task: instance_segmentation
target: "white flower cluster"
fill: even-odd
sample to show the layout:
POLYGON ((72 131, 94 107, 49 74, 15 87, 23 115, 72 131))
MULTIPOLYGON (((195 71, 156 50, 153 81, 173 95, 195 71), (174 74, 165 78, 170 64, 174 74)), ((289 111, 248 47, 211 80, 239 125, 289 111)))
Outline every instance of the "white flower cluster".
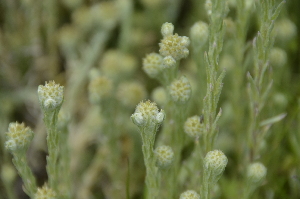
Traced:
POLYGON ((267 169, 266 168, 262 163, 257 162, 249 165, 247 169, 247 174, 248 180, 252 183, 258 183, 262 182, 265 178, 267 173, 267 169))
POLYGON ((20 123, 16 122, 14 123, 10 123, 9 126, 8 131, 6 134, 7 141, 5 143, 5 148, 11 151, 14 151, 26 149, 28 146, 34 135, 32 130, 28 127, 26 127, 24 123, 20 123))
POLYGON ((177 103, 184 104, 190 99, 192 90, 191 87, 191 86, 188 80, 185 76, 183 76, 178 79, 172 82, 169 89, 170 95, 173 101, 177 103))
POLYGON ((57 195, 54 190, 53 190, 46 185, 45 184, 42 188, 38 188, 36 193, 34 197, 34 199, 58 199, 57 196, 57 195))
POLYGON ((154 150, 157 159, 156 163, 159 168, 168 168, 172 163, 174 159, 174 153, 171 147, 169 146, 160 146, 156 148, 155 151, 154 150))
POLYGON ((204 160, 204 165, 205 169, 211 173, 211 177, 213 181, 214 182, 218 181, 221 176, 221 175, 225 169, 226 166, 228 162, 228 160, 224 153, 222 151, 218 150, 214 150, 207 153, 204 160))
POLYGON ((59 110, 63 102, 64 97, 63 95, 64 91, 64 87, 57 84, 53 81, 49 81, 51 82, 45 83, 45 86, 41 85, 38 88, 38 93, 39 101, 44 112, 45 111, 51 111, 57 109, 59 110))
POLYGON ((192 190, 188 190, 184 192, 180 195, 180 199, 200 199, 200 196, 196 191, 192 190))
POLYGON ((163 36, 163 38, 159 44, 160 49, 159 51, 162 56, 167 57, 168 61, 166 62, 170 62, 171 58, 173 58, 175 62, 180 59, 185 58, 189 55, 189 51, 187 47, 189 46, 190 42, 189 38, 185 36, 178 36, 178 34, 177 33, 173 34, 174 28, 173 24, 167 22, 162 25, 162 27, 161 32, 163 36))
POLYGON ((159 109, 157 107, 156 103, 152 102, 149 100, 145 102, 143 102, 143 101, 138 104, 135 110, 135 112, 131 117, 132 120, 137 126, 142 127, 147 126, 151 126, 162 123, 165 117, 165 114, 163 110, 162 109, 159 113, 159 109))
POLYGON ((196 116, 189 117, 186 121, 184 125, 184 130, 187 135, 193 138, 196 138, 200 136, 202 132, 202 128, 203 124, 202 125, 200 116, 194 115, 196 116))

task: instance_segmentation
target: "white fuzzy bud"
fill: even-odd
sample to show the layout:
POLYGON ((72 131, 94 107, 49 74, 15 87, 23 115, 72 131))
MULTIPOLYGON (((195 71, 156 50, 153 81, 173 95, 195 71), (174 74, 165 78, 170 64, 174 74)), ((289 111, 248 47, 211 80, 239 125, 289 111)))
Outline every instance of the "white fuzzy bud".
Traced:
POLYGON ((200 196, 196 191, 192 190, 188 190, 184 192, 180 195, 180 199, 200 199, 200 196))
POLYGON ((166 56, 165 58, 164 56, 163 62, 162 62, 164 67, 167 68, 171 68, 176 66, 176 60, 171 56, 166 56))
POLYGON ((64 96, 63 98, 64 87, 57 84, 53 81, 49 81, 51 82, 45 83, 45 86, 41 85, 38 88, 38 93, 39 101, 41 105, 41 107, 44 112, 48 111, 59 110, 63 102, 64 96))
POLYGON ((221 176, 221 175, 225 169, 226 166, 228 162, 228 160, 224 153, 222 151, 218 150, 214 150, 207 153, 204 160, 204 165, 206 172, 207 172, 211 173, 211 177, 212 182, 216 183, 219 179, 221 176))
POLYGON ((195 48, 201 47, 207 42, 209 34, 209 31, 208 24, 204 22, 200 21, 198 22, 197 22, 191 27, 190 31, 190 35, 192 43, 193 44, 195 48))
POLYGON ((166 23, 163 24, 161 28, 161 32, 163 36, 164 37, 169 35, 173 35, 174 27, 175 26, 171 23, 166 22, 166 23))
POLYGON ((160 168, 165 169, 163 168, 168 168, 172 163, 174 159, 174 153, 171 147, 169 146, 160 146, 156 148, 155 151, 154 150, 157 160, 156 165, 160 168))
POLYGON ((267 169, 266 168, 262 163, 257 162, 249 165, 247 169, 247 177, 249 181, 249 182, 254 183, 261 183, 265 178, 267 173, 267 169))

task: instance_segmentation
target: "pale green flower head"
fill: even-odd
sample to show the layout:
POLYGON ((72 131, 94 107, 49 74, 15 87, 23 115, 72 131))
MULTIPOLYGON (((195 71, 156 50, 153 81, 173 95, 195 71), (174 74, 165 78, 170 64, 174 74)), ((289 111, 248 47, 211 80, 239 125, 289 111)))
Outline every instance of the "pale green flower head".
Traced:
POLYGON ((159 110, 157 107, 156 103, 152 102, 149 100, 145 102, 143 102, 143 101, 138 104, 136 108, 135 112, 131 117, 133 123, 140 127, 147 126, 154 126, 162 123, 165 117, 165 114, 163 110, 159 111, 159 110))
POLYGON ((192 190, 188 190, 186 191, 181 194, 179 199, 200 199, 200 196, 196 191, 192 190))
POLYGON ((201 134, 203 131, 203 123, 202 125, 200 116, 194 115, 196 116, 189 117, 186 121, 184 125, 184 130, 187 135, 193 138, 198 138, 201 134))
POLYGON ((160 54, 156 53, 149 53, 151 54, 147 54, 145 58, 143 60, 143 69, 148 76, 152 78, 154 78, 158 76, 162 71, 164 69, 163 64, 163 58, 160 54))
POLYGON ((22 150, 26 149, 29 145, 34 135, 33 131, 28 127, 26 127, 24 123, 23 123, 14 122, 9 124, 8 131, 6 134, 6 138, 7 140, 5 143, 5 148, 11 151, 15 151, 22 150))
POLYGON ((40 104, 43 111, 46 112, 55 110, 59 110, 63 102, 64 98, 63 93, 64 95, 64 87, 57 84, 53 81, 49 81, 48 84, 46 81, 45 86, 41 85, 38 88, 38 95, 40 104))
POLYGON ((162 33, 164 37, 163 38, 159 44, 160 50, 159 48, 159 53, 164 57, 170 56, 174 58, 176 61, 186 57, 189 55, 189 51, 187 47, 189 46, 190 42, 189 38, 185 36, 178 36, 178 34, 177 33, 173 34, 173 31, 170 30, 172 29, 167 27, 171 26, 167 24, 169 23, 165 23, 162 27, 162 33), (172 35, 171 33, 172 31, 172 35))
POLYGON ((47 186, 47 184, 45 184, 42 188, 38 188, 36 193, 34 197, 34 199, 58 199, 56 192, 47 186))
POLYGON ((174 153, 171 147, 169 146, 160 146, 156 148, 155 151, 154 150, 157 159, 156 164, 158 167, 164 169, 164 168, 168 168, 172 163, 174 159, 174 153))
POLYGON ((265 178, 267 173, 267 169, 263 164, 259 162, 255 162, 255 163, 250 164, 247 169, 247 177, 249 181, 249 182, 254 183, 261 183, 265 178))
POLYGON ((178 79, 172 82, 169 88, 169 92, 171 97, 174 102, 181 104, 185 104, 190 99, 192 91, 191 86, 188 80, 185 76, 183 76, 178 79))
POLYGON ((210 178, 214 184, 215 183, 220 179, 220 178, 228 162, 228 160, 224 153, 222 151, 218 150, 214 150, 207 153, 204 160, 204 167, 206 171, 206 172, 210 173, 210 178))

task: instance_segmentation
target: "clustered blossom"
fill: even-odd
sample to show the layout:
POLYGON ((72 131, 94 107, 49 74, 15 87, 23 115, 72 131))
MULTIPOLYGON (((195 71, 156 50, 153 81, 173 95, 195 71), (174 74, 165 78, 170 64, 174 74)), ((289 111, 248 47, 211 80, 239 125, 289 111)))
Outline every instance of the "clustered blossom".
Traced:
POLYGON ((152 126, 156 124, 161 124, 164 119, 165 115, 163 110, 162 109, 159 113, 159 109, 157 107, 156 103, 152 102, 149 100, 145 102, 143 102, 143 101, 138 104, 136 108, 135 112, 131 117, 132 121, 138 126, 140 127, 145 126, 152 126))
POLYGON ((60 109, 61 106, 63 102, 64 97, 63 96, 64 91, 64 87, 57 84, 53 81, 49 81, 48 84, 46 81, 45 86, 41 85, 38 88, 38 93, 39 101, 43 110, 46 111, 51 111, 56 109, 60 109))
POLYGON ((6 134, 7 141, 5 142, 5 146, 7 150, 13 151, 25 149, 29 144, 33 138, 34 135, 32 130, 28 127, 26 127, 24 123, 20 123, 16 122, 14 123, 10 123, 9 126, 8 131, 6 134))
POLYGON ((186 121, 184 125, 184 130, 186 134, 193 138, 196 138, 200 136, 202 132, 202 128, 203 124, 202 126, 200 119, 201 120, 200 116, 194 115, 196 116, 189 117, 186 121))
POLYGON ((247 176, 249 181, 253 183, 260 183, 265 177, 267 173, 267 169, 266 168, 262 163, 257 162, 249 165, 247 169, 247 176))
POLYGON ((147 75, 152 78, 157 77, 158 74, 164 69, 162 64, 163 62, 163 58, 160 54, 154 53, 149 53, 151 54, 147 54, 145 58, 143 60, 143 69, 147 75))
POLYGON ((196 191, 192 190, 188 190, 184 192, 180 195, 180 199, 200 199, 200 196, 196 191))
POLYGON ((54 190, 53 190, 46 185, 45 184, 42 188, 38 188, 36 193, 34 199, 58 199, 57 195, 54 190))
POLYGON ((169 146, 160 146, 156 148, 155 151, 154 150, 157 159, 156 163, 159 168, 165 168, 169 167, 172 163, 174 159, 174 153, 171 147, 169 146))
POLYGON ((165 57, 168 56, 172 56, 175 60, 179 60, 183 58, 185 58, 189 55, 189 51, 187 47, 189 46, 190 42, 188 37, 184 36, 178 36, 177 32, 173 35, 168 35, 163 38, 159 44, 160 49, 159 50, 160 54, 165 57))
POLYGON ((220 176, 223 172, 228 162, 228 160, 224 153, 222 151, 218 150, 214 150, 207 153, 204 160, 204 165, 205 169, 211 173, 211 177, 215 182, 219 180, 220 176))
POLYGON ((101 76, 94 78, 89 84, 88 88, 89 92, 89 98, 91 103, 96 104, 100 102, 101 100, 101 99, 109 97, 111 95, 113 88, 113 84, 112 80, 108 78, 103 76, 101 76))
POLYGON ((140 82, 134 81, 130 81, 132 82, 124 82, 120 84, 117 90, 117 96, 120 102, 125 106, 130 107, 134 107, 137 103, 146 98, 147 92, 146 94, 146 89, 140 82))
POLYGON ((187 102, 190 99, 192 90, 191 87, 191 86, 188 80, 185 76, 183 76, 177 80, 173 81, 170 86, 169 90, 172 100, 175 102, 183 104, 187 102))
POLYGON ((118 50, 109 50, 103 55, 103 59, 102 59, 99 64, 101 72, 106 76, 107 76, 113 79, 118 79, 121 77, 132 74, 138 65, 135 57, 129 54, 126 54, 118 50))
POLYGON ((190 31, 190 35, 192 43, 196 47, 200 47, 204 45, 207 42, 209 34, 209 28, 207 23, 201 21, 197 21, 191 28, 190 31))

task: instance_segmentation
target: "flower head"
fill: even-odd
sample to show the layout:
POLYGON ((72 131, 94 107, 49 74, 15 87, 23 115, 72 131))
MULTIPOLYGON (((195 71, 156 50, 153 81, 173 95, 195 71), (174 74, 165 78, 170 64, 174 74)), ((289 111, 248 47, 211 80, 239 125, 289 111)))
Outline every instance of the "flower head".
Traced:
POLYGON ((157 124, 161 124, 165 116, 164 112, 162 109, 159 113, 159 109, 157 107, 156 103, 152 102, 149 100, 145 102, 143 102, 143 101, 138 104, 136 108, 135 112, 131 117, 132 121, 138 126, 152 126, 157 124))
POLYGON ((267 170, 265 166, 261 163, 260 162, 256 162, 249 165, 247 169, 247 174, 248 180, 252 183, 258 183, 262 182, 265 178, 267 173, 267 170))
POLYGON ((228 160, 224 153, 222 151, 218 150, 214 150, 207 153, 204 160, 204 167, 206 171, 210 173, 212 181, 216 183, 219 179, 221 176, 221 175, 225 169, 226 166, 228 162, 228 160))
POLYGON ((6 140, 5 145, 6 149, 10 150, 11 151, 22 150, 27 148, 34 135, 32 130, 28 127, 26 127, 24 123, 20 123, 16 122, 14 123, 10 123, 8 128, 8 132, 6 134, 7 142, 6 140))
POLYGON ((184 125, 184 130, 186 134, 193 138, 196 138, 200 136, 202 132, 202 128, 203 124, 201 122, 201 118, 199 116, 195 115, 196 116, 189 117, 186 121, 184 125))
POLYGON ((91 103, 96 104, 100 102, 101 100, 101 99, 109 97, 111 95, 113 88, 113 84, 112 80, 108 78, 103 76, 98 76, 100 77, 97 77, 92 80, 91 81, 88 87, 89 93, 89 98, 91 103))
POLYGON ((189 52, 188 47, 190 43, 189 38, 184 36, 178 36, 178 34, 173 34, 175 35, 168 35, 163 38, 159 44, 160 49, 159 51, 161 55, 165 57, 168 56, 172 56, 175 60, 179 60, 188 56, 189 52))
POLYGON ((53 190, 46 185, 45 184, 42 188, 38 188, 36 193, 34 197, 34 199, 57 199, 57 196, 54 190, 53 190))
POLYGON ((64 96, 63 98, 64 87, 57 84, 53 81, 49 81, 48 84, 46 81, 45 86, 41 85, 38 88, 38 93, 39 101, 41 105, 43 111, 46 111, 59 110, 63 102, 64 96))
POLYGON ((188 190, 184 192, 180 195, 180 199, 200 199, 200 196, 196 191, 192 190, 188 190))
POLYGON ((191 91, 191 86, 188 80, 185 76, 183 76, 177 80, 173 81, 170 86, 169 90, 171 97, 173 101, 179 103, 184 104, 190 99, 192 90, 191 91))
POLYGON ((172 163, 174 159, 174 153, 171 147, 169 146, 160 146, 155 149, 155 153, 157 160, 157 162, 156 163, 159 168, 165 168, 169 167, 172 163))
POLYGON ((160 54, 154 53, 149 53, 151 54, 147 54, 145 58, 143 60, 143 69, 148 76, 152 78, 157 77, 157 76, 164 68, 162 64, 163 64, 163 58, 160 54))
POLYGON ((146 98, 147 92, 146 94, 146 89, 140 82, 134 81, 130 81, 132 82, 122 82, 119 86, 117 90, 117 96, 120 102, 125 106, 130 107, 134 107, 137 103, 146 98))

